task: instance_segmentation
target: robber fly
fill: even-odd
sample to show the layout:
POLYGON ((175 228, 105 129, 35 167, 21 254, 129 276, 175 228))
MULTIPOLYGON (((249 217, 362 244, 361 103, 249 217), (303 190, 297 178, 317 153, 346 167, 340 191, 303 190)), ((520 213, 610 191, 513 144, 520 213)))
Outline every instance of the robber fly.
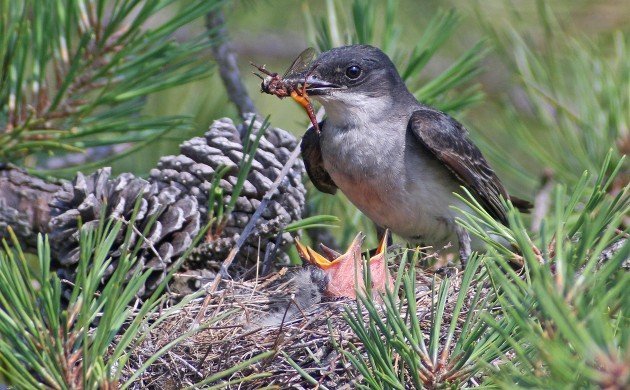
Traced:
POLYGON ((311 73, 306 74, 303 80, 295 78, 300 74, 307 70, 311 65, 315 57, 316 53, 313 48, 307 48, 296 58, 282 77, 277 73, 268 71, 264 65, 260 66, 250 63, 266 76, 257 73, 253 73, 263 80, 261 84, 261 92, 274 95, 281 99, 288 96, 292 98, 303 107, 318 134, 320 131, 314 110, 306 91, 306 80, 311 73))

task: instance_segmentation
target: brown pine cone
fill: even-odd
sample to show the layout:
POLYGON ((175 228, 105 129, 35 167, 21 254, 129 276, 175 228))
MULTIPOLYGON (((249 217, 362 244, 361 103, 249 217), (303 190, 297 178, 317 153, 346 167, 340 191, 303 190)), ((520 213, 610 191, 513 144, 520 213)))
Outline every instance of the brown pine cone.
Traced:
MULTIPOLYGON (((207 209, 208 195, 215 172, 222 166, 232 167, 219 183, 224 195, 224 205, 228 203, 237 180, 239 170, 244 154, 243 139, 253 118, 251 117, 237 127, 230 118, 225 118, 215 121, 203 137, 196 137, 183 143, 180 147, 181 155, 161 157, 156 169, 151 170, 151 180, 159 184, 159 188, 172 185, 197 198, 202 216, 202 223, 207 223, 207 209)), ((187 265, 190 268, 206 268, 209 262, 223 260, 236 241, 267 191, 277 177, 298 142, 292 135, 281 129, 269 127, 261 138, 251 169, 237 200, 236 205, 220 235, 205 243, 195 251, 195 255, 187 265)), ((237 258, 242 264, 255 262, 258 255, 263 256, 267 247, 282 228, 289 223, 302 217, 305 201, 305 189, 302 183, 304 169, 302 161, 298 160, 281 183, 278 190, 257 222, 255 230, 248 238, 237 258)), ((282 249, 294 241, 286 232, 281 239, 279 255, 284 256, 282 249)), ((262 124, 254 120, 249 142, 253 142, 262 124)))
MULTIPOLYGON (((65 183, 55 196, 51 203, 50 238, 54 261, 53 266, 61 277, 73 280, 76 273, 76 265, 79 260, 79 221, 86 227, 97 226, 101 211, 105 206, 105 217, 130 221, 138 197, 141 197, 139 212, 137 213, 129 244, 132 248, 140 240, 141 244, 136 267, 154 270, 140 294, 149 294, 165 276, 169 268, 191 245, 200 228, 200 218, 196 198, 182 193, 180 189, 173 186, 165 187, 158 192, 157 185, 129 174, 123 174, 115 178, 110 178, 111 168, 104 168, 88 176, 78 173, 73 183, 65 183), (158 215, 145 238, 138 233, 144 232, 150 220, 158 215)), ((120 247, 130 226, 125 223, 112 247, 112 261, 104 277, 111 276, 121 255, 120 247)))

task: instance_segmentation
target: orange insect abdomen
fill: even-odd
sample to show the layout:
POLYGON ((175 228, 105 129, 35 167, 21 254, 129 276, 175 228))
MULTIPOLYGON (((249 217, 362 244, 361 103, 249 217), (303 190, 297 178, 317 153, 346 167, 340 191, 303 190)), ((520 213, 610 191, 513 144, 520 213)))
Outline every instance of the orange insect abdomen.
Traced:
POLYGON ((308 112, 308 107, 310 104, 310 102, 307 97, 299 95, 296 91, 292 91, 290 96, 308 112))

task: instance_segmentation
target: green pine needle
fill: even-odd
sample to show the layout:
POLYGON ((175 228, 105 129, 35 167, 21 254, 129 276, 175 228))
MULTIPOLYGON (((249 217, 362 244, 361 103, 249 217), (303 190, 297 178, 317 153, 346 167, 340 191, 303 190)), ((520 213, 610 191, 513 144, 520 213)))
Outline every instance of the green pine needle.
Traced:
MULTIPOLYGON (((106 6, 104 1, 55 0, 42 7, 37 0, 1 1, 0 9, 0 161, 17 161, 40 151, 57 152, 82 150, 87 147, 119 143, 135 142, 173 128, 173 117, 144 117, 141 112, 148 95, 208 77, 213 65, 200 57, 212 44, 205 34, 182 41, 175 41, 173 35, 179 30, 203 18, 208 12, 222 4, 221 0, 179 0, 151 1, 121 0, 106 6), (160 22, 156 24, 152 21, 159 14, 160 22)), ((181 129, 190 130, 194 125, 189 121, 178 124, 181 129)))

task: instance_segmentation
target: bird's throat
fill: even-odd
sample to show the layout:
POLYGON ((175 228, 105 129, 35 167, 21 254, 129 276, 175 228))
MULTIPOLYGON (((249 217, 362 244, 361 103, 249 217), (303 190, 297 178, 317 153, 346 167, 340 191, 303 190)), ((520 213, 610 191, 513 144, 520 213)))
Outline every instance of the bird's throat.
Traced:
POLYGON ((380 121, 387 116, 391 109, 392 104, 391 100, 385 97, 374 97, 358 93, 345 91, 325 96, 317 96, 316 98, 322 105, 326 112, 326 121, 330 124, 332 128, 352 130, 364 128, 380 121))

